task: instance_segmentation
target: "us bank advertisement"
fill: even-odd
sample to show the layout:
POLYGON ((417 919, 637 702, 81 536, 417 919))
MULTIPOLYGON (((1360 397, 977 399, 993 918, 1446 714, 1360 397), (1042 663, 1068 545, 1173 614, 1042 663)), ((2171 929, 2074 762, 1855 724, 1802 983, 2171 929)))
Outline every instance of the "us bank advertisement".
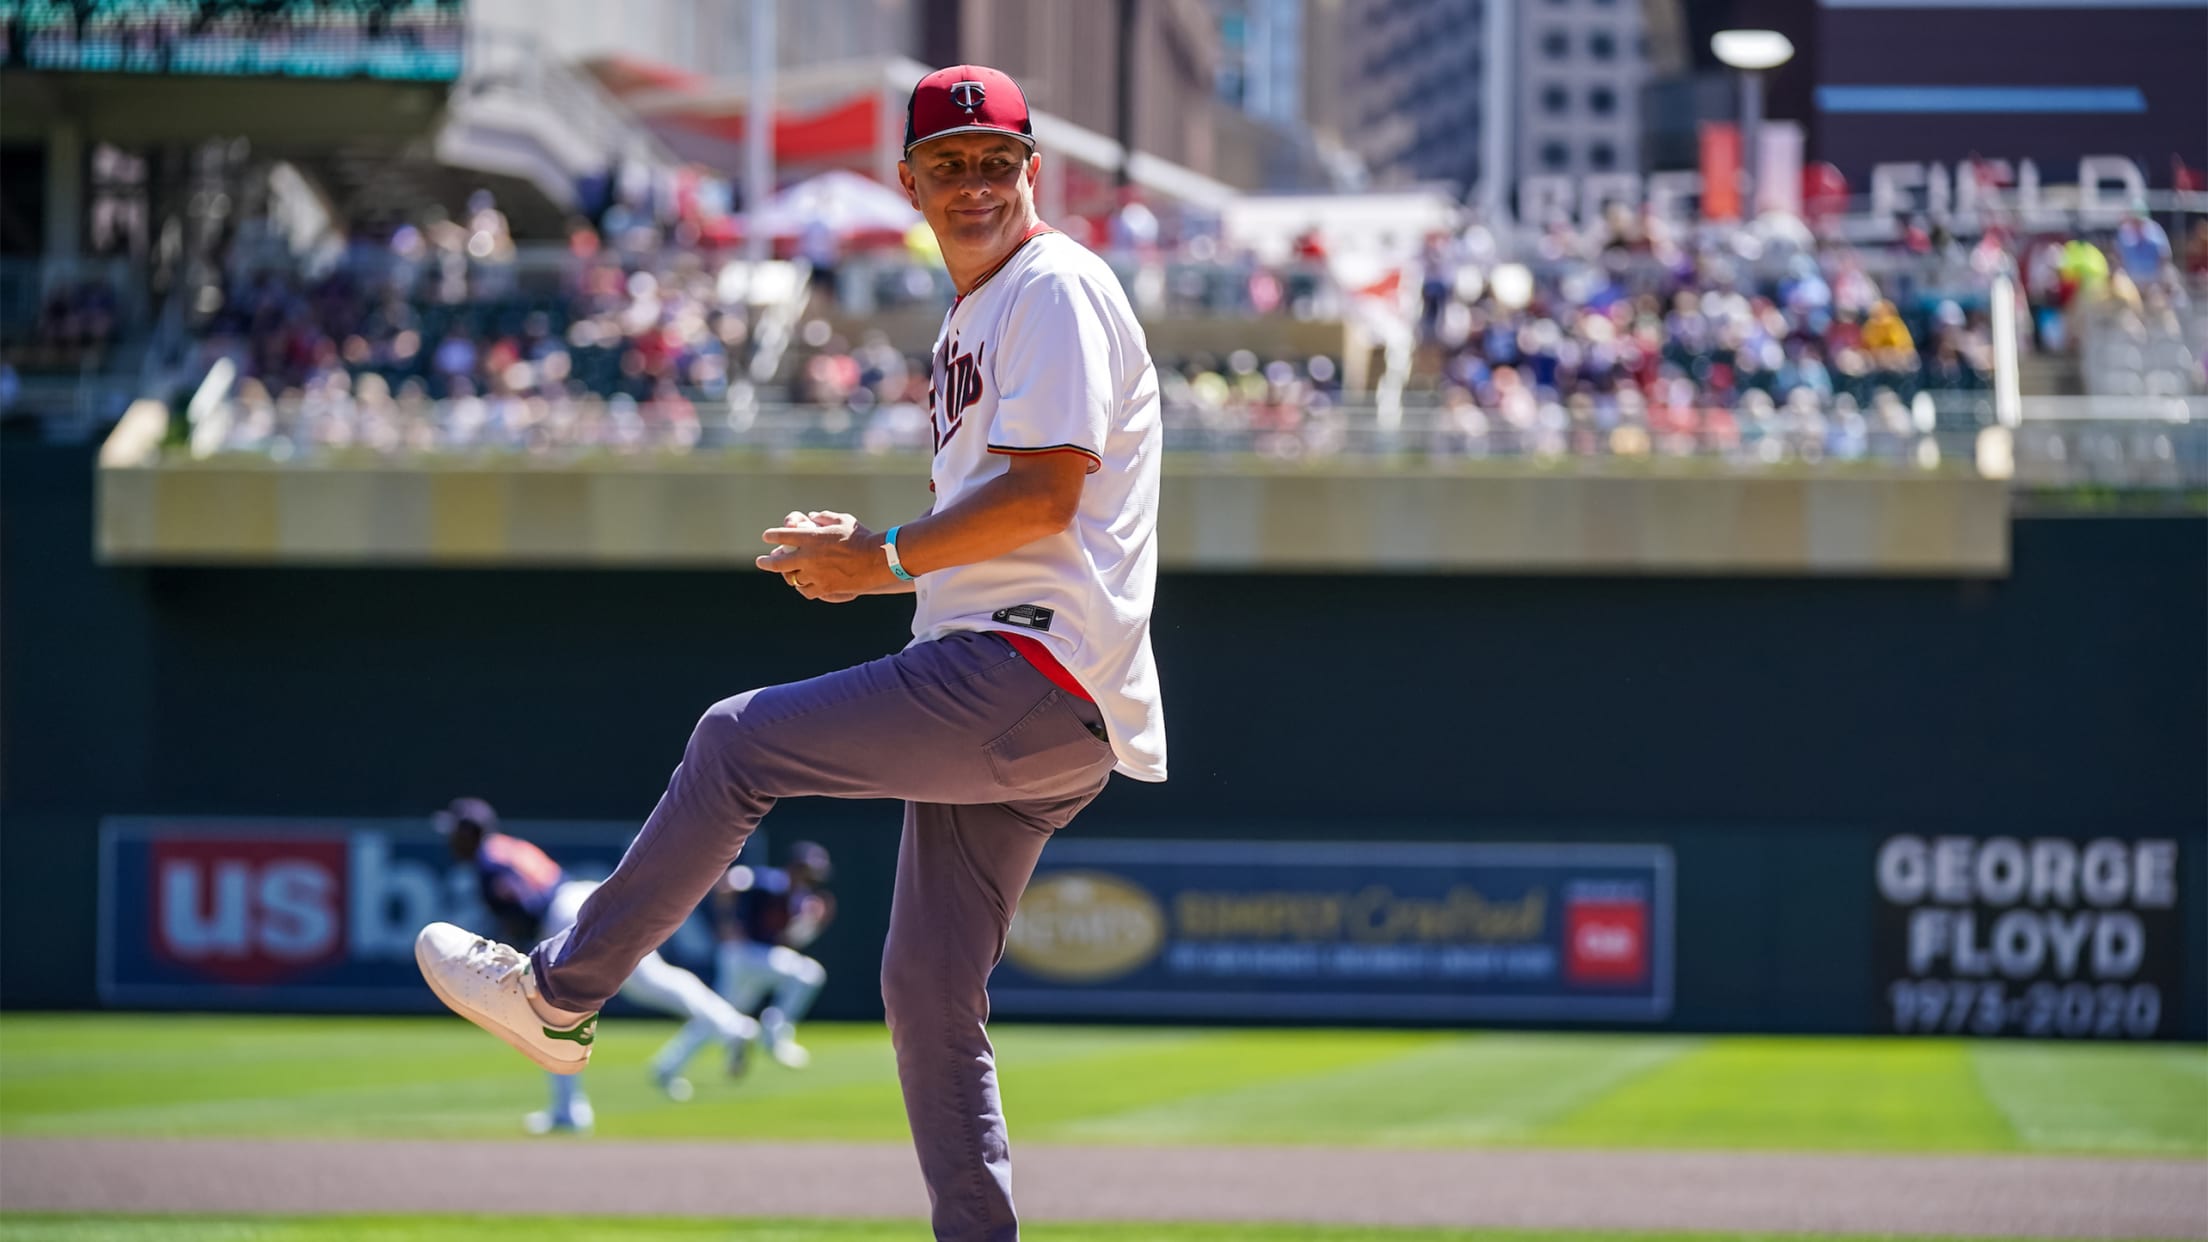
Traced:
MULTIPOLYGON (((102 823, 97 980, 102 1003, 121 1006, 290 1010, 430 1010, 439 1007, 419 976, 413 955, 414 935, 429 921, 448 921, 487 934, 496 930, 483 908, 473 867, 453 859, 426 817, 412 820, 112 818, 102 823)), ((508 821, 501 830, 535 843, 560 865, 567 880, 595 880, 611 873, 636 830, 634 824, 508 821)), ((662 953, 680 965, 710 969, 713 941, 701 915, 680 929, 662 953)))
POLYGON ((1498 845, 1062 840, 1048 848, 1012 922, 1004 959, 991 981, 992 1008, 997 1014, 1316 1019, 1461 1019, 1658 1021, 1670 1013, 1673 984, 1673 863, 1668 847, 1638 845, 1498 845))
POLYGON ((1877 976, 1876 1020, 1881 1028, 1904 1034, 2143 1039, 2172 1034, 2180 1014, 2185 952, 2179 841, 2165 837, 2102 837, 2086 840, 2046 837, 1899 834, 1882 841, 1876 858, 1874 948, 1877 976))

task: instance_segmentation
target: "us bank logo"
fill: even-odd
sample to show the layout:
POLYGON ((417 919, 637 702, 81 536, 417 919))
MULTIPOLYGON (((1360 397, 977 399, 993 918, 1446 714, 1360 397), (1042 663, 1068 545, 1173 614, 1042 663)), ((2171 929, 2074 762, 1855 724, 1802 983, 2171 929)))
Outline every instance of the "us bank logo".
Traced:
POLYGON ((103 1003, 168 1007, 419 1010, 430 1003, 412 959, 413 938, 423 924, 444 919, 477 928, 487 925, 471 870, 453 862, 425 820, 116 818, 102 824, 96 984, 103 1003))
POLYGON ((381 831, 330 833, 310 829, 297 832, 174 833, 108 841, 111 868, 105 877, 112 959, 136 963, 164 979, 257 988, 292 984, 342 971, 350 963, 404 963, 410 960, 413 936, 422 924, 455 912, 442 862, 423 844, 402 850, 381 831))
POLYGON ((274 984, 344 956, 343 909, 348 865, 345 841, 200 840, 152 842, 148 890, 140 893, 152 914, 149 928, 152 952, 162 961, 231 984, 274 984))
MULTIPOLYGON (((413 939, 425 922, 448 921, 480 931, 492 930, 472 867, 454 861, 426 818, 361 820, 313 818, 111 817, 102 823, 95 982, 105 1004, 171 1008, 425 1012, 438 1007, 413 961, 413 939)), ((528 821, 508 824, 544 847, 572 879, 598 879, 610 873, 636 832, 633 823, 587 821, 528 821)), ((711 968, 715 941, 704 916, 695 916, 672 934, 661 952, 677 965, 711 968)))
POLYGON ((1060 872, 1034 883, 1023 897, 1010 929, 1005 953, 1016 967, 1039 978, 1062 983, 1093 983, 1111 980, 1139 970, 1157 956, 1166 940, 1165 914, 1147 890, 1105 872, 1060 872))

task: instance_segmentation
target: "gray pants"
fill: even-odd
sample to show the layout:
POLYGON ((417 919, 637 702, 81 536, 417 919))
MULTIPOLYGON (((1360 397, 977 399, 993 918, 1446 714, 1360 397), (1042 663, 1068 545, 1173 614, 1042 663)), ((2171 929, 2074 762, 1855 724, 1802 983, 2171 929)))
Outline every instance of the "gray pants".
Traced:
POLYGON ((1011 917, 1047 839, 1099 793, 1115 764, 1095 706, 1059 690, 997 636, 961 633, 830 675, 741 694, 716 704, 698 723, 669 787, 613 875, 585 902, 573 927, 538 946, 532 956, 544 996, 563 1009, 593 1011, 614 995, 642 958, 659 947, 697 906, 777 799, 805 795, 907 800, 881 985, 908 1113, 939 1239, 1003 1242, 1017 1238, 1007 1136, 989 1039, 986 981, 1003 950, 1011 917))

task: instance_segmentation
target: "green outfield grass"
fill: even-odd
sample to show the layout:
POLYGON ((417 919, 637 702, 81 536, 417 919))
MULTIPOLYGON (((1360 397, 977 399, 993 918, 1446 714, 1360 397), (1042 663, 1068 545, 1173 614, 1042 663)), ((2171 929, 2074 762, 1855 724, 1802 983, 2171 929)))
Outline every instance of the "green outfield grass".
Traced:
MULTIPOLYGON (((1903 1040, 1005 1026, 995 1031, 1014 1136, 1026 1142, 1486 1145, 1714 1149, 2093 1153, 2208 1156, 2208 1048, 1903 1040)), ((543 1078, 503 1046, 456 1019, 82 1015, 0 1015, 0 1132, 14 1135, 507 1137, 543 1098, 543 1078)), ((905 1124, 886 1035, 879 1025, 809 1024, 804 1034, 816 1061, 800 1073, 762 1062, 743 1081, 727 1081, 710 1053, 692 1063, 697 1099, 678 1106, 647 1084, 643 1064, 674 1025, 626 1018, 604 1024, 587 1083, 603 1137, 904 1140, 905 1124)))
MULTIPOLYGON (((0 1218, 0 1242, 343 1242, 371 1238, 379 1242, 543 1242, 548 1235, 543 1222, 524 1217, 396 1216, 314 1218, 45 1216, 0 1218)), ((1860 1237, 1802 1234, 1787 1235, 1408 1229, 1297 1225, 1136 1223, 1130 1224, 1022 1224, 1022 1236, 1037 1242, 1864 1242, 1860 1237)), ((599 1218, 560 1218, 558 1236, 606 1242, 909 1242, 923 1231, 916 1221, 764 1221, 740 1223, 679 1218, 599 1218)), ((1888 1237, 1879 1242, 1932 1242, 1936 1240, 1888 1237)))

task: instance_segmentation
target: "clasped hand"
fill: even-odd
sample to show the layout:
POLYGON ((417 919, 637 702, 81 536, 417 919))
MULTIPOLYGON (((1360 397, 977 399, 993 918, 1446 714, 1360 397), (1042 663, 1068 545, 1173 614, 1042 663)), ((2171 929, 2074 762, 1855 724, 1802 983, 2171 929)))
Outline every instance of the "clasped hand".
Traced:
POLYGON ((792 512, 786 515, 782 525, 764 532, 762 538, 775 549, 755 559, 758 568, 783 575, 785 581, 806 598, 839 604, 896 584, 882 550, 883 536, 861 525, 852 515, 830 511, 792 512))

